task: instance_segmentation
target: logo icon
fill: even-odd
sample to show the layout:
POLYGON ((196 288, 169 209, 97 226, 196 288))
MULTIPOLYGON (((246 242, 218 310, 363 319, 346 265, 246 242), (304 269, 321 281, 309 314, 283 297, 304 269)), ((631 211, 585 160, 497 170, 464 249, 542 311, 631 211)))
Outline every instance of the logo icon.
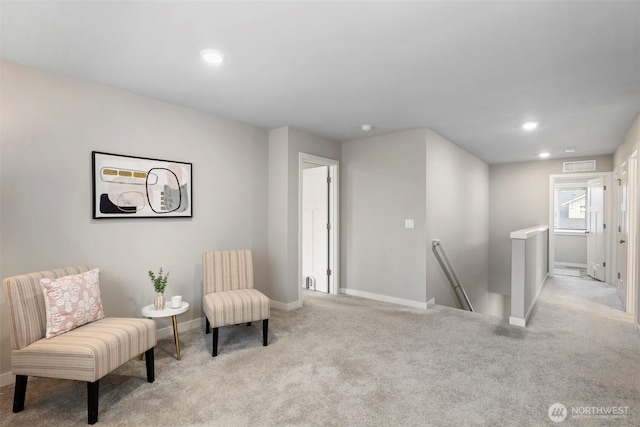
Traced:
POLYGON ((563 404, 559 403, 554 403, 549 407, 548 414, 549 417, 552 422, 559 423, 565 420, 568 414, 567 408, 563 404))

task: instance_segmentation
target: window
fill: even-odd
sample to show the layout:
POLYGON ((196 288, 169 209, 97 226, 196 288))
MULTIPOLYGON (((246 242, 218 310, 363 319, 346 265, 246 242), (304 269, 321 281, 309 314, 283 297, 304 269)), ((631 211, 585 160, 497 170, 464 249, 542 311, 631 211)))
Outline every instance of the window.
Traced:
POLYGON ((587 231, 587 214, 586 210, 587 204, 587 188, 586 183, 582 184, 574 183, 565 183, 563 184, 556 184, 554 191, 554 226, 555 230, 572 230, 587 231))

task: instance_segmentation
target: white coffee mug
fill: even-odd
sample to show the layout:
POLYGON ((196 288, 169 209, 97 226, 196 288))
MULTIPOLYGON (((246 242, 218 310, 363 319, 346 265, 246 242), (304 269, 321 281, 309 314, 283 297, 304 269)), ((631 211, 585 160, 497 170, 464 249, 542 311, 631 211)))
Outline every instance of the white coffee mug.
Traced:
POLYGON ((172 296, 171 299, 171 307, 174 308, 180 308, 182 304, 182 297, 178 295, 179 296, 172 296))

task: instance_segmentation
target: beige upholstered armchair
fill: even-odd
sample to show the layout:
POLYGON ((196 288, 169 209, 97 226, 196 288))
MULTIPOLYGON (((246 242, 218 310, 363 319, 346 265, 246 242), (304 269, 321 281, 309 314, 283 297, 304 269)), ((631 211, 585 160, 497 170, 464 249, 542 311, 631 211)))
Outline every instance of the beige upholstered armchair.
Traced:
POLYGON ((253 274, 253 259, 251 250, 236 250, 232 251, 211 251, 203 253, 203 307, 206 318, 205 333, 209 333, 213 327, 212 350, 213 357, 217 356, 218 334, 218 327, 247 323, 250 327, 251 322, 262 320, 263 324, 263 345, 267 347, 268 329, 268 320, 270 316, 270 300, 258 290, 254 289, 253 274))
POLYGON ((102 309, 98 284, 98 269, 90 270, 85 266, 77 266, 34 273, 7 278, 3 282, 9 314, 12 344, 12 373, 16 375, 13 412, 21 412, 24 406, 28 376, 74 380, 87 382, 88 401, 88 424, 97 423, 98 411, 99 379, 142 353, 146 356, 147 382, 154 382, 154 348, 156 344, 156 326, 153 320, 138 318, 105 318, 102 309), (69 317, 65 317, 79 300, 83 301, 69 317), (82 318, 86 320, 87 316, 95 316, 83 324, 76 320, 82 318), (53 296, 54 305, 47 299, 53 296), (97 299, 99 306, 95 305, 97 299))

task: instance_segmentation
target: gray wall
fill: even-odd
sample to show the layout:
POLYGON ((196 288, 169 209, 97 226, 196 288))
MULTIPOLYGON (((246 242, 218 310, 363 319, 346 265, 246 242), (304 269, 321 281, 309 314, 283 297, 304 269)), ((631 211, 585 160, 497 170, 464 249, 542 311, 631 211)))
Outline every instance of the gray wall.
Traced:
POLYGON ((298 279, 299 214, 299 153, 305 153, 340 161, 341 155, 341 144, 289 126, 269 131, 269 209, 268 225, 269 229, 269 270, 270 280, 273 285, 273 299, 286 305, 280 308, 292 308, 298 305, 299 284, 298 279))
POLYGON ((625 136, 624 140, 622 142, 617 148, 614 154, 614 165, 617 171, 621 164, 632 154, 634 150, 640 148, 640 115, 638 115, 625 136))
POLYGON ((432 239, 440 239, 443 246, 475 310, 486 314, 502 315, 502 296, 488 293, 489 207, 489 165, 429 129, 427 135, 426 164, 426 255, 427 299, 435 298, 437 304, 459 307, 458 302, 431 248, 432 239))
MULTIPOLYGON (((287 278, 288 248, 288 226, 289 222, 287 205, 288 201, 288 127, 283 127, 269 131, 269 144, 268 162, 269 166, 268 177, 268 269, 269 283, 286 283, 287 278)), ((286 289, 282 287, 276 290, 271 290, 276 300, 284 303, 289 302, 286 289)))
POLYGON ((582 264, 586 269, 587 259, 587 235, 585 234, 572 235, 555 233, 554 238, 554 260, 556 264, 568 263, 575 264, 582 264))
POLYGON ((424 303, 426 302, 426 286, 425 265, 426 249, 425 240, 426 204, 425 177, 426 129, 419 129, 345 142, 342 146, 341 204, 341 286, 354 290, 424 303), (414 219, 415 229, 404 229, 404 219, 414 219))
POLYGON ((596 159, 597 172, 608 172, 612 170, 613 162, 612 156, 593 156, 586 158, 551 160, 545 160, 495 165, 490 165, 490 190, 489 231, 490 235, 489 258, 489 275, 490 291, 507 295, 510 291, 510 257, 511 249, 510 232, 538 225, 549 225, 549 175, 556 174, 562 174, 562 161, 596 159))
MULTIPOLYGON (((247 247, 255 251, 256 287, 272 296, 278 292, 278 282, 272 290, 267 283, 267 162, 268 136, 267 131, 110 88, 61 77, 3 61, 1 80, 1 150, 0 188, 2 196, 1 215, 0 276, 4 277, 67 265, 84 264, 101 269, 101 289, 106 315, 140 317, 140 308, 153 302, 154 291, 146 272, 161 266, 171 273, 166 295, 181 294, 192 308, 180 318, 180 322, 201 318, 201 255, 204 250, 247 247), (91 150, 193 162, 193 219, 91 220, 91 150)), ((10 372, 10 342, 6 304, 2 295, 0 302, 0 373, 10 372)), ((159 327, 170 325, 161 321, 159 327)))
POLYGON ((352 290, 423 303, 435 299, 436 304, 459 306, 455 296, 431 249, 431 240, 440 238, 476 311, 502 316, 503 296, 488 293, 488 261, 489 165, 429 129, 418 129, 408 131, 345 142, 342 148, 343 171, 342 186, 342 286, 352 290), (415 229, 404 229, 404 219, 415 219, 415 229))

